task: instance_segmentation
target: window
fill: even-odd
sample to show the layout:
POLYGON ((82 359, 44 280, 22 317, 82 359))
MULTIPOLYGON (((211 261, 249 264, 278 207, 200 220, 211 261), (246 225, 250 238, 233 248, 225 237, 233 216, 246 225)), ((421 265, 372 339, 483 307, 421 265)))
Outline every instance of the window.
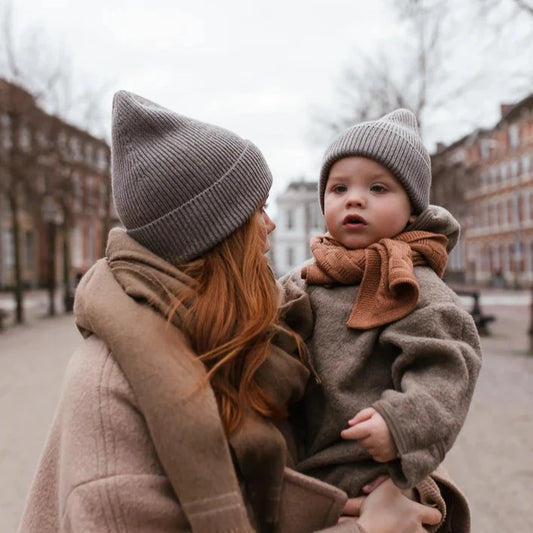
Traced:
POLYGON ((88 214, 92 214, 94 205, 94 178, 90 175, 86 180, 86 209, 88 214))
POLYGON ((482 222, 483 227, 488 227, 489 225, 489 207, 486 203, 483 207, 483 224, 482 222))
POLYGON ((78 172, 74 172, 72 177, 73 189, 73 207, 75 212, 79 212, 81 208, 82 197, 83 193, 82 188, 81 178, 78 172))
POLYGON ((0 148, 3 148, 5 150, 10 150, 12 147, 11 126, 11 122, 10 118, 8 114, 2 114, 0 117, 0 148))
POLYGON ((520 142, 519 127, 517 124, 514 124, 509 127, 508 133, 509 137, 509 145, 511 148, 515 148, 519 146, 520 142))
POLYGON ((289 208, 286 212, 286 228, 288 229, 292 229, 294 226, 294 212, 290 209, 289 208))
POLYGON ((523 155, 521 160, 522 166, 522 174, 525 175, 529 174, 530 170, 531 160, 529 156, 527 155, 523 155))
POLYGON ((85 161, 87 165, 92 166, 94 161, 94 148, 92 144, 88 142, 85 146, 85 161))
POLYGON ((490 170, 491 179, 490 182, 493 186, 494 185, 497 183, 498 175, 498 167, 493 166, 490 170))
POLYGON ((480 155, 481 159, 488 159, 490 156, 490 140, 488 139, 482 139, 480 142, 480 155))
POLYGON ((71 234, 72 263, 73 267, 78 269, 83 268, 83 235, 81 227, 77 224, 71 234))
POLYGON ((70 151, 72 158, 76 161, 81 161, 82 159, 82 150, 81 143, 78 137, 74 136, 73 135, 70 139, 70 151))
POLYGON ((12 268, 14 264, 14 250, 13 233, 11 229, 5 228, 2 233, 2 247, 3 251, 2 255, 3 259, 3 264, 5 268, 12 268))
POLYGON ((104 148, 100 148, 97 153, 97 162, 98 170, 102 172, 106 172, 108 169, 108 161, 107 152, 104 148))
POLYGON ((508 224, 508 219, 509 221, 508 214, 508 205, 507 201, 504 200, 502 203, 503 209, 502 221, 502 225, 504 225, 508 224))
POLYGON ((500 166, 500 176, 501 182, 505 182, 507 179, 507 171, 508 173, 507 165, 506 163, 502 163, 500 166))
POLYGON ((23 151, 28 152, 31 148, 31 136, 28 128, 26 125, 22 125, 19 130, 18 141, 20 147, 23 151))
POLYGON ((294 250, 292 247, 288 247, 286 250, 287 254, 286 258, 287 260, 287 264, 288 268, 292 268, 293 267, 295 263, 294 258, 294 250))
POLYGON ((30 231, 25 231, 25 246, 24 250, 25 258, 25 265, 27 269, 32 269, 34 262, 34 234, 30 231))
POLYGON ((531 203, 531 191, 526 191, 524 194, 523 200, 524 212, 524 220, 528 222, 531 218, 531 209, 530 211, 531 203))
POLYGON ((512 178, 516 178, 518 176, 519 172, 519 160, 516 158, 514 158, 511 162, 510 169, 511 167, 511 176, 512 178))
POLYGON ((99 200, 99 207, 101 216, 105 216, 109 200, 108 197, 108 191, 106 186, 105 183, 101 183, 99 190, 100 191, 99 200))

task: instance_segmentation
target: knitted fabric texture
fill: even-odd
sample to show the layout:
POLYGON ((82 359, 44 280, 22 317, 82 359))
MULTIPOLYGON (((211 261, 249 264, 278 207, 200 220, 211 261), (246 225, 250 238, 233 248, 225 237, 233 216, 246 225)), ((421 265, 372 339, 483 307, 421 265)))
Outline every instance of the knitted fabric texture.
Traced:
POLYGON ((185 117, 141 97, 125 91, 119 91, 114 96, 112 118, 112 185, 114 202, 121 221, 130 236, 157 255, 174 264, 190 261, 224 240, 247 220, 267 197, 272 181, 271 173, 259 149, 250 142, 225 129, 185 117))
POLYGON ((308 284, 326 285, 341 284, 349 285, 361 283, 353 309, 347 323, 348 327, 355 329, 368 329, 390 323, 406 316, 417 306, 419 295, 419 286, 414 274, 413 266, 428 265, 442 278, 447 263, 446 236, 422 231, 403 232, 393 239, 383 239, 364 249, 349 250, 333 239, 327 236, 317 236, 311 240, 311 250, 315 259, 315 263, 302 268, 302 276, 308 284))
POLYGON ((327 149, 324 157, 320 175, 319 190, 319 197, 322 210, 324 210, 324 193, 331 168, 336 161, 344 157, 359 156, 366 157, 376 161, 386 167, 399 181, 405 189, 410 199, 415 214, 421 213, 429 204, 429 193, 431 182, 431 164, 429 155, 422 142, 419 132, 415 115, 407 109, 398 109, 377 120, 359 123, 342 132, 330 145, 327 149))

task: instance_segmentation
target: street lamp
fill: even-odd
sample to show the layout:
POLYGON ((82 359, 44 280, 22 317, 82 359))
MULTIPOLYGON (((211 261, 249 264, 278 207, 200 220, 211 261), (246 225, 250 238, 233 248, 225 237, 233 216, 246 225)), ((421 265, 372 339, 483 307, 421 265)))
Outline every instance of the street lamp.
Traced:
POLYGON ((47 285, 49 297, 49 303, 48 314, 53 317, 56 313, 55 299, 56 285, 56 242, 57 226, 61 221, 61 216, 52 198, 48 196, 43 199, 42 212, 43 219, 46 224, 47 244, 48 253, 47 258, 47 285))

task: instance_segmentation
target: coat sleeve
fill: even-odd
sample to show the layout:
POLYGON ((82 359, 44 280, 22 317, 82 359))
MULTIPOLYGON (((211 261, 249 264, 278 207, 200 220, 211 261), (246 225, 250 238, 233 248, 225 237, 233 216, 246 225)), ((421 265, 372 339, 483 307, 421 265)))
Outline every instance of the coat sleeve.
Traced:
POLYGON ((314 325, 314 318, 309 295, 306 289, 305 283, 301 279, 298 271, 286 275, 277 282, 279 297, 279 313, 280 319, 283 324, 302 337, 303 340, 308 340, 312 334, 314 325))
POLYGON ((399 459, 389 462, 390 475, 399 487, 412 487, 437 467, 442 461, 454 442, 466 418, 481 364, 481 353, 478 334, 474 323, 469 313, 459 307, 448 293, 444 291, 432 295, 412 313, 384 329, 380 337, 380 345, 385 345, 397 354, 392 366, 392 378, 394 389, 385 390, 373 406, 385 419, 398 450, 399 459))

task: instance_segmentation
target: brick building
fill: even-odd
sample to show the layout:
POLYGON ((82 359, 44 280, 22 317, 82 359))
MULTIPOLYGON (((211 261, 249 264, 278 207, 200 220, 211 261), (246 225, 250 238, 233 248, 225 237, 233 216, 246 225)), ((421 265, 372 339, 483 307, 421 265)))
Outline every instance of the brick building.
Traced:
POLYGON ((450 273, 462 278, 469 283, 515 287, 527 287, 533 283, 533 93, 516 104, 501 106, 501 118, 492 129, 478 130, 447 147, 440 147, 432 157, 433 175, 432 201, 446 207, 458 218, 462 225, 462 236, 455 259, 450 258, 450 273))
POLYGON ((45 112, 38 107, 32 95, 20 87, 0 79, 0 289, 10 288, 15 282, 16 244, 18 244, 22 282, 27 288, 47 285, 53 272, 54 278, 65 284, 70 283, 102 255, 107 232, 116 221, 112 206, 110 184, 110 150, 107 143, 45 112), (13 236, 18 233, 18 242, 13 236))

